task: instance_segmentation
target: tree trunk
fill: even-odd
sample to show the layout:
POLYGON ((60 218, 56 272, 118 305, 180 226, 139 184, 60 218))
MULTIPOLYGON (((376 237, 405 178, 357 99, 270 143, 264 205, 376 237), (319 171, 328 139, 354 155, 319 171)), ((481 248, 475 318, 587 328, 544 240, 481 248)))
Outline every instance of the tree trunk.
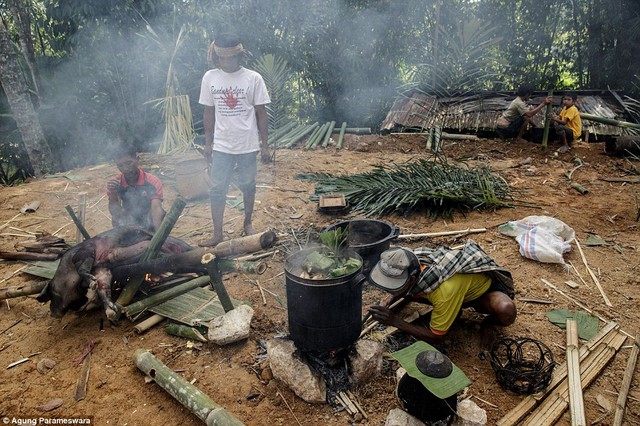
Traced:
POLYGON ((8 5, 18 30, 20 45, 28 67, 30 71, 33 90, 36 96, 37 107, 40 103, 39 96, 39 76, 35 61, 35 55, 33 39, 31 32, 31 19, 30 14, 31 4, 31 0, 9 0, 8 5))
POLYGON ((58 161, 54 156, 45 138, 35 109, 30 97, 28 86, 20 66, 19 56, 14 47, 4 26, 0 24, 0 80, 19 130, 32 168, 36 177, 40 177, 48 173, 56 172, 60 169, 58 161))

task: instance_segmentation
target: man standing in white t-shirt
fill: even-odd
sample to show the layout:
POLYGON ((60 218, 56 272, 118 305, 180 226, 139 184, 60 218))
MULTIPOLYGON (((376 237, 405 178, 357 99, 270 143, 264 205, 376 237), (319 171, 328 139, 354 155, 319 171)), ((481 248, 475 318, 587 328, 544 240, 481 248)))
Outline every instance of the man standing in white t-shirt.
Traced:
POLYGON ((259 150, 262 163, 270 162, 268 143, 268 119, 265 105, 271 102, 264 82, 260 74, 242 67, 240 61, 246 52, 238 37, 230 34, 220 34, 209 47, 209 60, 217 67, 206 72, 202 80, 199 103, 205 106, 203 119, 205 131, 205 155, 211 164, 211 188, 210 193, 213 228, 212 238, 198 245, 212 248, 223 240, 223 220, 227 191, 235 169, 237 173, 237 185, 242 192, 245 216, 243 226, 245 235, 255 234, 252 224, 252 215, 255 201, 257 168, 256 157, 259 150))

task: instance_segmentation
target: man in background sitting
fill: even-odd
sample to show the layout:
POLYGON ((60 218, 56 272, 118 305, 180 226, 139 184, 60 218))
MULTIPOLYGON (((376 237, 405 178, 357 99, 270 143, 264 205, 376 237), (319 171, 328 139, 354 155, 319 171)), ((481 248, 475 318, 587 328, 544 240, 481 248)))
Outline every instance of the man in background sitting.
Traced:
POLYGON ((121 173, 111 178, 107 183, 107 194, 109 202, 109 210, 111 214, 113 227, 129 225, 138 226, 153 232, 157 231, 165 215, 165 211, 162 206, 163 194, 162 182, 155 176, 139 168, 138 155, 133 147, 122 147, 113 155, 116 165, 121 173))

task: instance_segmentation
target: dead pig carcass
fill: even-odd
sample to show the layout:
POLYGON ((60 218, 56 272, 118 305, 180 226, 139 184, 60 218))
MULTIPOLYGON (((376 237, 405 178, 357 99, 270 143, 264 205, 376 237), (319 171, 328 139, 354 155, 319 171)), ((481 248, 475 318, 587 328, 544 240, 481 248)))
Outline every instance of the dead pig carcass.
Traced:
MULTIPOLYGON (((138 261, 147 247, 153 235, 144 229, 135 227, 119 227, 99 234, 92 238, 86 240, 67 251, 62 257, 54 276, 36 299, 42 303, 50 301, 50 309, 52 317, 61 318, 68 310, 83 311, 95 307, 102 306, 109 320, 116 320, 116 310, 111 298, 112 268, 119 265, 134 263, 138 261)), ((192 249, 189 245, 175 238, 169 237, 162 246, 161 252, 174 254, 184 252, 192 249)))

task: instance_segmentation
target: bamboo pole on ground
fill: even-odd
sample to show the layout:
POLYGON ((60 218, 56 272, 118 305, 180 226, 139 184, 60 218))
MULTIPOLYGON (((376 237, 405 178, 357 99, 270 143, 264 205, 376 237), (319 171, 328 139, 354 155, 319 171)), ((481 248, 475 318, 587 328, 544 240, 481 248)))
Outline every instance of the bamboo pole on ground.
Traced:
MULTIPOLYGON (((83 192, 79 194, 78 205, 78 219, 84 230, 87 197, 87 192, 83 192)), ((79 227, 76 231, 76 243, 81 243, 85 239, 83 234, 79 227)))
MULTIPOLYGON (((551 108, 552 108, 551 104, 547 104, 546 108, 545 109, 545 118, 543 134, 542 143, 542 147, 543 151, 547 151, 547 146, 548 138, 550 127, 551 120, 547 117, 551 112, 551 108)), ((550 90, 547 95, 548 96, 553 96, 553 90, 550 90)))
POLYGON ((164 321, 165 317, 159 314, 155 314, 150 317, 134 326, 134 330, 137 334, 141 334, 156 325, 164 321))
POLYGON ((176 323, 172 323, 165 327, 165 332, 168 334, 201 342, 208 342, 207 338, 197 329, 183 324, 176 323))
POLYGON ((638 337, 636 337, 631 353, 629 357, 622 382, 616 404, 616 409, 612 426, 621 426, 623 421, 627 397, 630 389, 640 349, 638 345, 638 337))
MULTIPOLYGON (((163 220, 159 228, 151 239, 149 245, 140 258, 140 262, 142 262, 155 258, 159 252, 163 244, 173 228, 185 206, 186 202, 182 197, 178 197, 174 202, 171 208, 163 220)), ((130 280, 124 288, 116 301, 116 306, 119 308, 130 303, 137 292, 143 280, 143 277, 130 280)))
POLYGON ((193 289, 209 284, 210 280, 209 276, 202 276, 172 288, 146 298, 137 302, 132 303, 126 306, 121 307, 121 312, 125 314, 129 319, 133 319, 137 315, 145 310, 158 305, 172 299, 193 289))
POLYGON ((566 337, 567 341, 566 352, 569 399, 569 404, 571 416, 571 426, 586 426, 586 421, 584 409, 584 402, 582 390, 580 383, 580 366, 578 350, 579 346, 577 323, 576 319, 566 319, 566 337))
POLYGON ((4 288, 0 290, 0 300, 8 299, 40 293, 44 288, 49 281, 33 281, 22 285, 4 288))
POLYGON ((83 225, 78 218, 70 205, 66 205, 65 208, 71 218, 75 224, 78 230, 81 232, 85 239, 90 239, 91 237, 86 230, 83 225))
POLYGON ((147 351, 139 349, 134 354, 133 361, 137 368, 153 379, 161 387, 199 418, 209 426, 240 426, 244 424, 223 407, 214 401, 199 389, 188 382, 181 376, 173 371, 147 351))

